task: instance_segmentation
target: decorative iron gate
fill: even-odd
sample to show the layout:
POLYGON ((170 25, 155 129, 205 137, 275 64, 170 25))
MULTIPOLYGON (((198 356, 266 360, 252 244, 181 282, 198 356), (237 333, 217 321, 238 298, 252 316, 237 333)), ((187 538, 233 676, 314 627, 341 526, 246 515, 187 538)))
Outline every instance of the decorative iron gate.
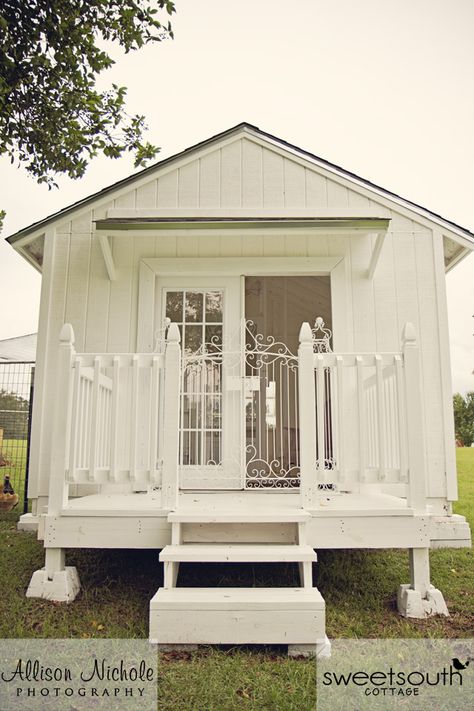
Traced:
POLYGON ((277 489, 299 487, 298 358, 283 343, 257 333, 253 321, 243 321, 240 333, 240 350, 233 349, 219 337, 212 338, 193 353, 183 353, 181 390, 180 445, 181 488, 228 488, 277 489))

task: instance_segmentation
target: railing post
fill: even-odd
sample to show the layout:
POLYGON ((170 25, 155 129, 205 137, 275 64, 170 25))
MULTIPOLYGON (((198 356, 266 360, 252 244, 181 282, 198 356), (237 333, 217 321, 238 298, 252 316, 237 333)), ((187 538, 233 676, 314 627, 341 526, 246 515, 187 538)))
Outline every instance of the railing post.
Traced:
POLYGON ((181 366, 180 332, 177 324, 173 323, 169 327, 166 342, 164 372, 164 404, 163 445, 162 501, 162 508, 170 510, 176 509, 178 501, 179 447, 180 388, 181 366))
POLYGON ((312 331, 309 323, 304 322, 301 327, 299 338, 300 343, 298 353, 299 410, 300 448, 300 492, 303 506, 311 507, 314 503, 317 488, 316 473, 316 412, 315 389, 315 377, 313 343, 312 331))
POLYGON ((412 323, 407 322, 404 327, 402 338, 402 347, 405 370, 405 392, 409 475, 408 484, 408 505, 414 509, 416 514, 426 512, 426 476, 427 472, 423 410, 422 389, 419 346, 416 337, 415 329, 412 323))
POLYGON ((60 341, 56 374, 56 390, 53 414, 53 421, 51 447, 51 466, 49 486, 48 515, 58 515, 67 502, 67 486, 65 477, 70 444, 71 428, 72 392, 72 372, 75 354, 74 343, 74 333, 71 324, 65 323, 62 328, 60 335, 60 341))

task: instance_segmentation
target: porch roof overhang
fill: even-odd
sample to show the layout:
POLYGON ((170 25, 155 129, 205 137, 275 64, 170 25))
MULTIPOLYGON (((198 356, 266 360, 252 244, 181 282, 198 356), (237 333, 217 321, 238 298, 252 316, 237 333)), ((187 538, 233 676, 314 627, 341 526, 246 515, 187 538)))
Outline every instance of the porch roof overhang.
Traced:
POLYGON ((373 277, 391 218, 382 210, 364 210, 350 209, 346 211, 322 210, 317 211, 311 210, 236 210, 223 212, 219 210, 169 210, 150 209, 146 210, 110 209, 106 218, 95 221, 95 225, 109 279, 114 280, 117 276, 109 238, 126 233, 139 232, 146 230, 171 230, 200 231, 218 230, 222 233, 231 230, 251 230, 256 229, 260 232, 273 232, 280 229, 293 230, 307 229, 314 233, 321 232, 335 234, 374 235, 376 239, 367 269, 367 278, 373 277))

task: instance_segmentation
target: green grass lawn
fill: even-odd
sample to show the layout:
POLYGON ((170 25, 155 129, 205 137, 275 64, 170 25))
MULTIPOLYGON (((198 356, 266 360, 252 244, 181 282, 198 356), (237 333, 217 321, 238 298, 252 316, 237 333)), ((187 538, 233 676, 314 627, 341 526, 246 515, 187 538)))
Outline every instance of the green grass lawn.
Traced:
MULTIPOLYGON (((147 637, 149 599, 163 581, 156 551, 78 550, 68 552, 68 563, 78 567, 83 589, 74 603, 68 606, 24 597, 32 571, 43 566, 44 559, 42 545, 31 534, 15 531, 17 515, 9 514, 0 520, 2 554, 0 560, 1 597, 0 628, 2 638, 15 637, 99 637, 147 637)), ((330 638, 345 637, 474 637, 474 557, 471 549, 445 549, 431 551, 432 582, 443 591, 451 616, 447 618, 436 617, 425 620, 405 620, 396 613, 395 596, 399 583, 409 581, 407 552, 403 551, 321 551, 315 571, 317 585, 327 603, 327 633, 330 638)), ((315 708, 315 664, 310 660, 288 660, 283 650, 255 648, 216 649, 206 648, 194 653, 170 653, 162 655, 160 667, 160 709, 229 711, 234 709, 304 711, 315 708)), ((264 585, 276 578, 272 566, 234 566, 216 565, 208 573, 209 584, 227 585, 238 578, 238 584, 264 585)), ((454 509, 474 523, 474 449, 459 449, 458 454, 459 501, 454 509)), ((197 568, 189 566, 183 569, 183 585, 203 584, 197 568)), ((295 571, 289 565, 283 572, 289 585, 295 571)))
POLYGON ((17 512, 23 512, 23 501, 26 466, 27 450, 27 440, 19 439, 4 439, 2 444, 1 451, 4 460, 8 462, 6 466, 1 466, 0 471, 1 483, 3 484, 4 477, 8 475, 14 491, 19 495, 19 500, 14 513, 11 519, 16 521, 17 512))

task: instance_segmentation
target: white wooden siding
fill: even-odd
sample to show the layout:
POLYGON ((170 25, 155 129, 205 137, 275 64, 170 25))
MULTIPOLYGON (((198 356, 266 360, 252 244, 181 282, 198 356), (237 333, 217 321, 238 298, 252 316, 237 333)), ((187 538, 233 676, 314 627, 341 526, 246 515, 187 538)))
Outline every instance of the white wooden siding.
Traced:
MULTIPOLYGON (((76 349, 88 351, 131 352, 136 348, 139 260, 144 257, 278 256, 283 257, 344 255, 344 267, 348 279, 346 305, 347 332, 343 338, 347 350, 366 351, 399 350, 402 325, 407 321, 413 322, 420 338, 423 357, 423 383, 426 395, 425 412, 430 479, 429 496, 445 496, 445 451, 440 359, 439 321, 432 234, 425 224, 407 218, 396 209, 391 212, 392 219, 373 281, 365 278, 373 243, 372 237, 286 234, 283 228, 277 234, 246 237, 214 231, 198 236, 195 231, 178 234, 145 231, 140 236, 116 235, 111 242, 118 278, 108 282, 97 239, 92 230, 92 220, 105 216, 108 207, 178 207, 327 208, 368 207, 380 204, 387 208, 387 200, 373 200, 367 188, 352 189, 347 179, 336 180, 322 169, 310 168, 300 159, 292 158, 249 138, 238 137, 211 151, 207 150, 174 168, 167 166, 147 181, 139 180, 136 188, 121 191, 115 200, 108 199, 59 226, 56 233, 51 294, 45 307, 49 310, 49 326, 45 357, 52 363, 60 327, 65 319, 71 322, 76 333, 76 349)), ((46 495, 48 445, 44 444, 34 467, 43 472, 39 493, 46 495)), ((54 383, 54 368, 45 382, 47 409, 54 383)))

